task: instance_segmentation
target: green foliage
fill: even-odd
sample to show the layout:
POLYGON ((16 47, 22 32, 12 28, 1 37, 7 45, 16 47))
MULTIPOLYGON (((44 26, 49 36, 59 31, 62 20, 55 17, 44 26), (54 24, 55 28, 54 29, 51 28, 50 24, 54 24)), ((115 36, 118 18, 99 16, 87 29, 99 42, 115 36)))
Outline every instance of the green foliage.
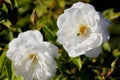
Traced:
POLYGON ((120 12, 114 12, 114 8, 110 8, 112 9, 105 10, 103 13, 104 16, 109 19, 112 20, 117 18, 120 17, 120 12))
POLYGON ((13 80, 24 80, 23 77, 19 76, 18 76, 13 80))
MULTIPOLYGON (((6 52, 8 49, 8 43, 14 38, 21 32, 28 30, 33 29, 33 26, 30 21, 30 17, 34 9, 36 10, 38 17, 37 26, 37 30, 41 31, 44 37, 44 41, 49 41, 59 47, 59 59, 55 59, 58 68, 55 76, 52 80, 106 80, 104 79, 111 80, 119 80, 120 78, 120 51, 120 11, 116 12, 115 11, 116 9, 112 6, 108 9, 102 11, 104 16, 111 21, 111 23, 109 27, 110 37, 111 37, 109 41, 109 42, 103 44, 102 46, 103 50, 102 54, 100 54, 98 58, 89 58, 85 56, 84 55, 76 58, 69 58, 66 52, 61 45, 57 42, 57 38, 56 33, 58 29, 56 23, 57 17, 61 14, 63 13, 64 9, 70 7, 74 2, 78 2, 79 0, 3 0, 3 1, 0 5, 0 80, 24 80, 22 76, 16 76, 14 73, 13 67, 11 61, 6 58, 6 52)), ((95 0, 81 0, 85 2, 90 2, 95 0)))
POLYGON ((79 71, 81 70, 82 66, 82 62, 80 58, 81 57, 76 57, 78 58, 71 58, 72 62, 75 64, 79 71))

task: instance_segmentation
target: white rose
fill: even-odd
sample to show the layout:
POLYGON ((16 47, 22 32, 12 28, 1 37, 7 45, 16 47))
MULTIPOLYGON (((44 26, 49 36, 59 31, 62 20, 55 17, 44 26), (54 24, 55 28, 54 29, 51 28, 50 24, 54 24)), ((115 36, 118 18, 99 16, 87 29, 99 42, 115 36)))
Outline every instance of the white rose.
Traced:
POLYGON ((6 55, 12 62, 14 69, 16 75, 22 76, 26 79, 24 80, 49 80, 55 75, 56 69, 56 62, 54 61, 54 57, 58 57, 58 48, 50 43, 48 42, 43 41, 43 37, 41 33, 39 31, 35 30, 29 30, 31 31, 27 31, 19 34, 17 38, 13 39, 9 44, 9 50, 8 50, 6 55))
POLYGON ((72 7, 65 10, 64 13, 59 16, 57 21, 57 25, 59 29, 59 31, 57 33, 59 43, 62 44, 65 49, 70 57, 76 57, 81 55, 84 54, 89 57, 96 57, 101 53, 101 49, 100 45, 105 42, 109 39, 109 34, 107 30, 109 23, 109 21, 104 18, 101 13, 96 11, 94 7, 92 5, 80 2, 76 3, 74 3, 72 7))

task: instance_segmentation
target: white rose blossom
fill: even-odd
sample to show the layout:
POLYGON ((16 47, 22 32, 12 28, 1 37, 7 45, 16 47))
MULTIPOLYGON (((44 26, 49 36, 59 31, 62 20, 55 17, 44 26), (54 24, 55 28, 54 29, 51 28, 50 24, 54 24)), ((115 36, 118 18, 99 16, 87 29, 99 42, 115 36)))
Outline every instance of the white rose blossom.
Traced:
POLYGON ((13 67, 16 75, 21 76, 22 76, 26 79, 24 80, 49 80, 55 75, 56 69, 57 65, 56 67, 56 62, 54 61, 54 57, 58 58, 58 48, 52 44, 48 42, 43 41, 43 37, 41 33, 37 30, 28 30, 30 31, 23 32, 19 34, 17 38, 13 39, 9 44, 9 49, 6 54, 8 58, 12 61, 13 67))
POLYGON ((71 8, 66 9, 63 14, 61 14, 58 18, 57 23, 57 27, 58 25, 59 31, 57 33, 58 38, 58 42, 63 45, 63 46, 68 53, 69 56, 72 57, 77 57, 84 54, 89 57, 96 57, 100 54, 102 50, 100 45, 105 42, 109 39, 109 34, 107 30, 110 22, 106 19, 103 16, 100 12, 97 12, 93 6, 89 4, 81 2, 76 2, 78 3, 74 3, 71 8))

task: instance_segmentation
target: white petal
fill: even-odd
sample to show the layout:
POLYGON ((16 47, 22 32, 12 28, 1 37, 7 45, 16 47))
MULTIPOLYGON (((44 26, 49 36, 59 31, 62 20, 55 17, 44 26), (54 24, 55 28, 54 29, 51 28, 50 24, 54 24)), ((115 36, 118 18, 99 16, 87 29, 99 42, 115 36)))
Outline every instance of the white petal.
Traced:
POLYGON ((85 4, 85 6, 82 6, 84 7, 80 10, 84 10, 85 13, 92 10, 96 10, 95 9, 92 5, 88 4, 85 4))
POLYGON ((106 30, 106 32, 102 34, 103 38, 103 43, 108 41, 110 38, 110 36, 108 32, 106 30))
POLYGON ((50 43, 46 42, 44 42, 44 46, 45 44, 46 48, 49 48, 49 51, 48 51, 50 54, 51 55, 54 57, 58 58, 58 47, 57 47, 50 43))
POLYGON ((38 42, 42 42, 43 41, 43 37, 41 33, 37 30, 32 31, 31 29, 31 33, 33 33, 35 37, 38 42))
POLYGON ((95 33, 91 34, 89 38, 81 42, 77 41, 74 39, 72 40, 74 41, 66 41, 69 43, 64 45, 63 46, 68 53, 70 57, 76 57, 82 55, 86 53, 86 51, 88 51, 92 49, 100 46, 103 40, 102 36, 97 34, 93 34, 95 33))
POLYGON ((58 28, 61 28, 63 25, 65 21, 66 17, 66 15, 65 14, 61 14, 58 18, 57 20, 57 24, 58 28))
POLYGON ((75 57, 85 54, 84 50, 79 51, 81 50, 76 50, 68 48, 68 46, 63 45, 63 46, 68 53, 69 56, 71 57, 75 57))
POLYGON ((85 16, 84 13, 80 10, 76 10, 75 12, 74 10, 74 14, 70 17, 73 17, 73 20, 77 22, 76 23, 80 25, 80 24, 84 24, 85 20, 88 18, 86 14, 85 16))
POLYGON ((42 42, 43 40, 42 34, 38 31, 36 30, 32 31, 31 29, 31 31, 27 31, 19 34, 18 37, 18 38, 23 41, 32 40, 30 39, 35 40, 39 42, 42 42))
POLYGON ((65 24, 57 33, 57 35, 58 37, 59 35, 58 40, 61 44, 66 43, 64 42, 70 39, 70 38, 74 38, 75 34, 76 36, 75 32, 76 34, 75 25, 73 25, 65 24), (63 38, 63 36, 64 36, 64 37, 63 38))
MULTIPOLYGON (((74 11, 74 12, 79 9, 76 8, 69 8, 64 10, 64 14, 69 15, 67 14, 71 15, 75 13, 72 12, 74 11)), ((71 17, 71 16, 70 15, 70 17, 71 17)))
POLYGON ((72 8, 79 8, 80 9, 84 7, 86 5, 82 2, 77 2, 79 3, 74 3, 72 6, 72 8))
POLYGON ((86 44, 91 46, 92 48, 100 46, 102 44, 103 38, 101 34, 92 33, 88 39, 84 41, 84 45, 86 42, 86 44))
POLYGON ((91 50, 85 53, 87 54, 84 54, 88 57, 96 57, 102 52, 101 47, 97 47, 99 48, 94 48, 91 50))
POLYGON ((7 57, 11 58, 9 57, 12 56, 12 53, 13 55, 15 51, 19 48, 23 46, 24 46, 24 42, 21 42, 20 39, 16 38, 12 40, 9 44, 9 50, 6 52, 10 54, 7 54, 7 57))
POLYGON ((14 70, 16 75, 21 76, 23 76, 25 80, 33 80, 33 78, 32 77, 34 68, 30 67, 32 68, 30 69, 27 71, 26 72, 25 65, 23 64, 21 65, 14 65, 14 70))
POLYGON ((81 42, 76 43, 75 47, 76 45, 76 49, 82 49, 86 51, 87 50, 89 50, 96 47, 100 46, 102 44, 103 38, 101 35, 95 33, 91 33, 90 36, 80 43, 81 42), (77 48, 77 46, 78 46, 78 47, 77 48))
POLYGON ((84 9, 84 11, 95 10, 95 9, 92 5, 83 3, 84 2, 77 2, 79 3, 74 3, 72 7, 70 8, 77 8, 81 10, 84 9))
POLYGON ((29 70, 31 65, 32 65, 32 61, 34 60, 31 59, 29 60, 25 63, 25 69, 28 71, 29 70))
POLYGON ((98 33, 108 32, 107 31, 108 27, 110 23, 110 21, 109 21, 103 17, 103 16, 99 11, 98 13, 100 17, 99 22, 98 20, 98 25, 95 32, 98 33))

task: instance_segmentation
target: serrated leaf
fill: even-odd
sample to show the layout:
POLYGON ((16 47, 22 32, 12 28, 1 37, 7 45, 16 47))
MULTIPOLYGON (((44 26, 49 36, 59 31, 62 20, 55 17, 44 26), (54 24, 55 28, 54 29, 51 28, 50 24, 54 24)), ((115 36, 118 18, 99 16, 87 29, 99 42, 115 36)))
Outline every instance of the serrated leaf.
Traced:
POLYGON ((71 58, 72 62, 75 64, 79 71, 81 70, 82 66, 82 62, 80 58, 81 57, 77 57, 75 58, 71 58))

